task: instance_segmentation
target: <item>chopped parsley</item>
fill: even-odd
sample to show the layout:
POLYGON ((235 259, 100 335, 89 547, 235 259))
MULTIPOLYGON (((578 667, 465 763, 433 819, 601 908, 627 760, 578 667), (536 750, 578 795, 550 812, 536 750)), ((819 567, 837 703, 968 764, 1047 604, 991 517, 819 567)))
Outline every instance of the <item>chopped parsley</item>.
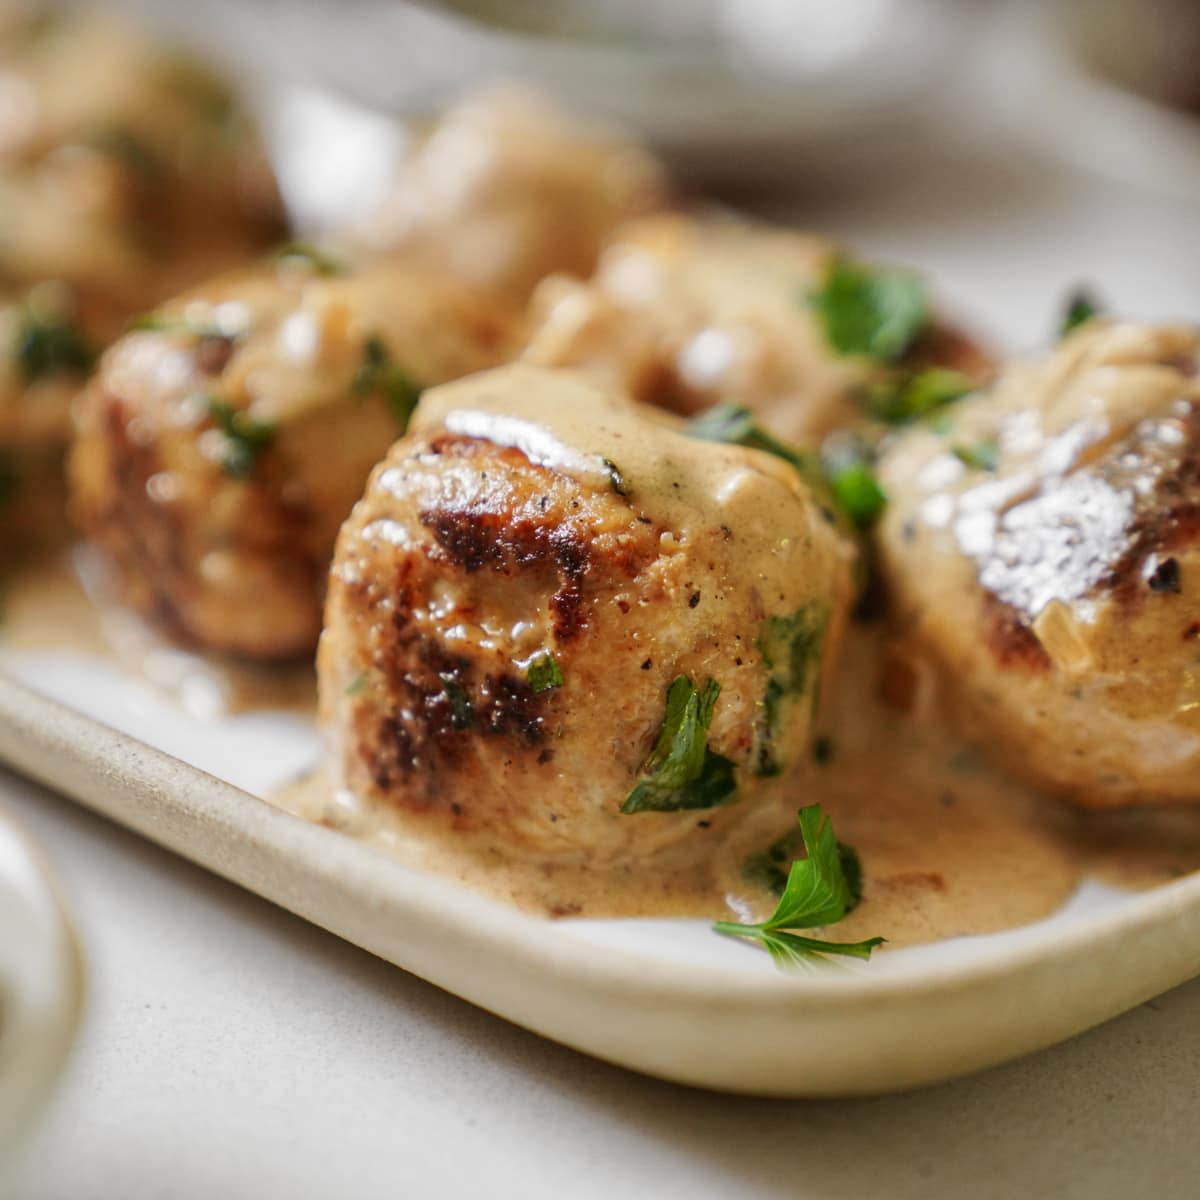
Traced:
MULTIPOLYGON (((797 822, 807 857, 792 862, 776 909, 768 919, 755 925, 720 921, 712 927, 720 934, 752 940, 768 950, 779 967, 808 965, 832 954, 866 959, 886 939, 875 937, 856 943, 841 943, 812 938, 794 931, 836 924, 856 903, 856 887, 861 889, 861 871, 854 851, 837 843, 831 824, 818 804, 800 808, 797 822)), ((770 857, 778 842, 766 853, 770 857)))
POLYGON ((808 295, 808 302, 818 315, 829 345, 839 354, 865 357, 884 362, 898 361, 909 351, 928 323, 929 314, 926 290, 920 278, 908 271, 867 267, 844 257, 837 257, 830 265, 819 287, 808 295))
POLYGON ((699 692, 686 675, 680 675, 673 680, 667 692, 664 721, 654 747, 642 767, 642 776, 626 798, 620 811, 627 814, 649 811, 673 811, 708 808, 732 802, 737 790, 733 762, 708 748, 706 737, 721 686, 711 678, 699 692))
POLYGON ((999 458, 999 445, 995 439, 985 439, 971 445, 959 444, 951 446, 951 452, 970 469, 991 472, 997 469, 999 458))
POLYGON ((21 311, 14 348, 14 356, 20 374, 28 382, 59 373, 83 374, 90 370, 96 358, 95 351, 73 320, 65 314, 31 300, 21 311))
POLYGON ((126 330, 130 332, 138 331, 178 333, 198 338, 227 338, 231 336, 213 321, 202 321, 187 317, 179 312, 157 310, 133 316, 126 324, 126 330))
POLYGON ((829 485, 838 506, 860 530, 868 528, 876 521, 886 504, 886 496, 878 482, 873 466, 863 457, 828 470, 829 485))
POLYGON ((811 473, 814 465, 811 456, 779 439, 756 423, 753 414, 748 408, 727 403, 714 406, 690 420, 687 429, 689 435, 701 440, 738 445, 767 452, 784 460, 803 473, 811 473))
POLYGON ((873 386, 868 392, 866 399, 868 414, 887 424, 904 424, 922 419, 956 401, 975 390, 977 385, 972 378, 958 371, 941 367, 932 367, 873 386))
POLYGON ((359 395, 381 394, 391 410, 401 433, 407 430, 408 423, 419 399, 422 389, 410 376, 394 363, 384 341, 377 335, 370 335, 364 343, 361 362, 352 384, 353 391, 359 395))
POLYGON ((209 397, 208 411, 216 427, 224 436, 224 446, 221 458, 222 469, 232 477, 244 481, 253 475, 260 454, 274 439, 276 430, 273 425, 255 420, 246 412, 236 409, 227 402, 215 397, 209 397))
POLYGON ((864 445, 856 441, 852 452, 840 452, 820 458, 815 454, 789 445, 758 425, 749 409, 731 404, 721 404, 704 412, 689 422, 687 433, 702 440, 723 442, 765 451, 791 464, 814 492, 818 501, 828 510, 830 505, 840 509, 858 528, 866 528, 875 520, 886 503, 886 498, 875 477, 869 452, 864 445))
POLYGON ((759 776, 773 776, 780 773, 782 766, 775 757, 774 749, 783 705, 788 698, 803 696, 811 690, 814 706, 816 701, 816 665, 819 660, 826 624, 826 616, 804 605, 790 616, 769 616, 761 625, 756 647, 769 674, 754 752, 754 771, 759 776))
POLYGON ((1064 307, 1059 326, 1059 339, 1064 338, 1076 329, 1092 320, 1102 312, 1102 305, 1088 289, 1080 287, 1070 294, 1064 307))
POLYGON ((302 265, 317 275, 328 276, 340 275, 345 272, 346 266, 342 261, 311 243, 300 241, 295 241, 286 244, 274 253, 274 260, 281 264, 294 264, 302 265))
POLYGON ((360 671, 344 689, 344 695, 348 697, 358 696, 364 692, 367 686, 368 680, 368 675, 366 671, 360 671))
POLYGON ((529 666, 526 673, 527 682, 533 691, 537 693, 556 688, 562 687, 565 681, 561 670, 553 654, 547 651, 538 656, 529 666))
MULTIPOLYGON (((784 892, 790 868, 803 844, 802 829, 798 826, 780 836, 764 850, 751 855, 743 863, 742 876, 747 882, 758 886, 778 897, 784 892)), ((838 841, 837 846, 839 859, 849 892, 849 901, 845 912, 850 913, 861 902, 862 888, 862 874, 859 856, 852 846, 838 841)))

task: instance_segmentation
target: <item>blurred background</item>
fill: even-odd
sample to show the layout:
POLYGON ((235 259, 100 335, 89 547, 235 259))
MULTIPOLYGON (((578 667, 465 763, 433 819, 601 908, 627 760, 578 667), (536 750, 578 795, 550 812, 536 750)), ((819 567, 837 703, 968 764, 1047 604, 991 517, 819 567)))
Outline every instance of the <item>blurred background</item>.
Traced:
POLYGON ((123 8, 226 64, 251 91, 263 117, 289 206, 301 223, 319 228, 371 207, 404 153, 405 138, 389 116, 430 116, 467 91, 496 80, 528 80, 579 112, 603 117, 638 132, 665 156, 679 184, 858 241, 864 250, 918 262, 1011 342, 1026 346, 1046 328, 1065 286, 1094 280, 1115 307, 1156 317, 1200 308, 1200 252, 1187 237, 1200 174, 1200 7, 1185 0, 846 0, 431 0, 421 3, 294 0, 123 0, 123 8))

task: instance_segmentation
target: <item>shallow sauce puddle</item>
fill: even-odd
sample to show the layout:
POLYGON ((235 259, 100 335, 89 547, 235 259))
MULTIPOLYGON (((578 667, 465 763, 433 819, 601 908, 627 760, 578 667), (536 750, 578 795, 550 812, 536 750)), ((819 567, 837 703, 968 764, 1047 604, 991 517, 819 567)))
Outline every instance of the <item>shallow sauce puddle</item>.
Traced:
MULTIPOLYGON (((1153 887, 1200 867, 1200 812, 1183 809, 1097 813, 1066 809, 992 770, 981 753, 952 736, 917 668, 898 708, 895 687, 880 687, 888 652, 877 629, 853 628, 819 729, 833 750, 829 762, 808 764, 782 786, 778 808, 748 814, 745 823, 701 861, 679 856, 601 870, 586 863, 510 862, 479 841, 433 843, 417 838, 389 812, 375 812, 336 790, 321 772, 281 788, 267 799, 289 811, 373 844, 408 865, 460 880, 465 885, 528 910, 562 916, 684 916, 761 918, 774 906, 769 891, 743 877, 745 860, 794 827, 796 807, 819 801, 831 815, 839 838, 858 850, 864 873, 863 903, 835 929, 839 941, 882 935, 894 946, 1018 927, 1052 914, 1089 877, 1132 890, 1153 887)), ((11 650, 64 650, 114 661, 158 687, 198 720, 257 708, 312 713, 315 691, 311 667, 273 669, 237 667, 173 648, 127 613, 92 603, 69 568, 58 561, 29 565, 5 589, 0 647, 11 650)))

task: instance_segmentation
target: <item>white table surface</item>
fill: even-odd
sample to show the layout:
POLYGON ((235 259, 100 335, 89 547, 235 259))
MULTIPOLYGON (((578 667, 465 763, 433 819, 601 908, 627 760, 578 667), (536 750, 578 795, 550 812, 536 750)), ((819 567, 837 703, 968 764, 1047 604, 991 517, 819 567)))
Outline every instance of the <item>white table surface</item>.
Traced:
MULTIPOLYGON (((33 829, 57 864, 79 920, 90 968, 91 994, 73 1069, 31 1145, 14 1193, 23 1200, 161 1200, 446 1197, 677 1197, 932 1198, 1069 1197, 1195 1196, 1200 1176, 1200 980, 1069 1043, 987 1074, 912 1095, 853 1102, 766 1102, 699 1093, 633 1076, 556 1047, 469 1006, 35 788, 0 774, 0 799, 33 829)), ((946 295, 1013 346, 1045 342, 1066 287, 1086 278, 1118 309, 1146 315, 1200 314, 1200 218, 1194 205, 997 151, 991 134, 961 138, 959 149, 913 149, 898 171, 872 173, 789 204, 806 222, 849 235, 864 248, 922 264, 946 295)))

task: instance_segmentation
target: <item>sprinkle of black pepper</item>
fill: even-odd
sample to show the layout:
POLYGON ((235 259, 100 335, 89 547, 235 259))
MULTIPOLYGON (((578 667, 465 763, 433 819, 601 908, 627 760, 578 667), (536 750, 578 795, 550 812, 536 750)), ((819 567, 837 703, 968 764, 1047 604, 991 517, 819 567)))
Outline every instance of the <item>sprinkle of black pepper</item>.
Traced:
POLYGON ((1162 561, 1148 578, 1148 585, 1153 592, 1163 592, 1178 593, 1182 591, 1179 563, 1173 556, 1162 561))
POLYGON ((650 670, 652 666, 652 660, 648 657, 641 665, 641 670, 650 670))
POLYGON ((694 609, 699 605, 701 598, 701 594, 698 590, 690 596, 688 603, 689 608, 694 609))

